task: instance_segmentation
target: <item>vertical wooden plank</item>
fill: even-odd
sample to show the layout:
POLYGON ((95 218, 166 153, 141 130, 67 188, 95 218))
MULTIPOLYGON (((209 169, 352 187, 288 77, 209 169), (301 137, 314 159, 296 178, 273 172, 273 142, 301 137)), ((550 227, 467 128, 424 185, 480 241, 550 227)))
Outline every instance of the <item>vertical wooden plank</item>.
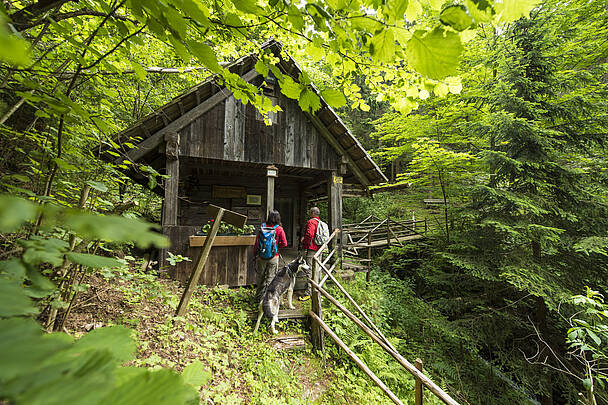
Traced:
POLYGON ((170 177, 165 180, 165 190, 163 212, 163 226, 176 226, 178 219, 178 197, 179 175, 179 161, 178 156, 179 134, 175 133, 167 140, 166 159, 166 174, 170 177))
POLYGON ((247 250, 247 278, 246 285, 254 285, 256 281, 256 263, 253 254, 253 247, 249 247, 247 250))
POLYGON ((244 161, 245 157, 245 108, 244 104, 239 101, 236 101, 234 128, 235 138, 235 145, 234 149, 235 155, 235 160, 240 161, 244 161))
MULTIPOLYGON (((415 378, 415 405, 423 405, 424 403, 424 388, 422 382, 419 378, 415 378)), ((415 361, 415 366, 419 371, 423 372, 423 364, 421 359, 417 358, 415 361)))
POLYGON ((285 110, 284 114, 285 118, 286 147, 285 154, 285 164, 289 166, 294 166, 294 157, 295 127, 295 119, 294 114, 293 103, 289 99, 283 98, 284 100, 285 110))
POLYGON ((226 160, 237 160, 235 151, 236 147, 236 129, 235 125, 236 121, 236 102, 233 95, 225 99, 224 124, 224 149, 223 158, 226 160))
POLYGON ((247 253, 250 246, 243 246, 238 249, 239 256, 238 254, 238 259, 237 286, 243 286, 247 284, 247 280, 248 264, 247 260, 248 256, 247 253))

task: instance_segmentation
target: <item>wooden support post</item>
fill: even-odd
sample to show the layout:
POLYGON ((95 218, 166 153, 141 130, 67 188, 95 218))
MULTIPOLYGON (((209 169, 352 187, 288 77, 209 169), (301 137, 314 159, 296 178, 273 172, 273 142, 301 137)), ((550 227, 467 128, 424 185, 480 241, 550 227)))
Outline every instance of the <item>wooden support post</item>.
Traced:
MULTIPOLYGON (((415 405, 423 405, 424 401, 424 388, 422 382, 419 378, 415 377, 415 405)), ((415 367, 421 372, 423 372, 423 367, 422 360, 418 357, 415 361, 415 367)))
POLYGON ((369 282, 370 280, 371 265, 372 251, 371 245, 372 241, 372 232, 370 231, 368 235, 368 240, 367 257, 368 259, 367 266, 366 281, 369 282))
MULTIPOLYGON (((311 319, 311 340, 314 348, 320 351, 324 351, 324 340, 323 331, 319 322, 311 319)), ((320 319, 322 319, 321 297, 318 289, 312 289, 311 294, 311 311, 320 319)), ((320 283, 320 269, 317 260, 313 257, 312 264, 312 280, 316 283, 320 283)))
MULTIPOLYGON (((343 182, 343 178, 334 171, 332 171, 330 175, 331 176, 328 182, 328 212, 329 216, 328 221, 329 228, 330 233, 337 229, 342 229, 342 202, 343 182)), ((338 248, 338 255, 336 256, 336 260, 342 260, 342 252, 343 240, 342 235, 340 232, 333 241, 332 248, 334 249, 338 248)))
POLYGON ((391 216, 387 215, 386 225, 386 229, 387 245, 390 246, 390 217, 391 216))
POLYGON ((400 405, 404 405, 399 399, 359 358, 327 325, 312 311, 310 311, 311 316, 314 321, 318 322, 321 326, 329 335, 351 358, 355 362, 374 382, 379 387, 385 392, 394 403, 400 405))
POLYGON ((266 216, 264 220, 268 217, 269 212, 274 209, 275 179, 278 175, 278 168, 273 165, 269 165, 267 168, 267 184, 266 207, 266 216))
POLYGON ((199 256, 196 262, 195 268, 191 274, 187 287, 182 296, 176 312, 176 316, 184 316, 190 299, 193 292, 198 283, 201 274, 208 257, 215 238, 219 229, 222 218, 225 210, 223 208, 219 208, 213 224, 206 238, 199 256))

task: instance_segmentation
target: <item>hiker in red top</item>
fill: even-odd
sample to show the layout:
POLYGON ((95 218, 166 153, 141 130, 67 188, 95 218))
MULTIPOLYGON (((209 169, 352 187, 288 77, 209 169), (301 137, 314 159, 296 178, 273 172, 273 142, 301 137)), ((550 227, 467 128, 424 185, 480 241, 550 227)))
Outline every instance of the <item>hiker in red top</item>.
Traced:
POLYGON ((285 233, 281 225, 281 220, 280 213, 276 210, 271 210, 268 215, 267 219, 258 232, 256 236, 256 241, 254 247, 254 257, 257 257, 256 289, 256 301, 259 302, 263 297, 265 290, 273 279, 279 267, 279 249, 287 246, 287 242, 285 233), (261 252, 259 245, 261 232, 266 230, 266 234, 274 234, 269 241, 271 252, 261 252))
MULTIPOLYGON (((309 211, 310 218, 306 225, 304 235, 301 239, 302 248, 304 251, 304 257, 309 267, 309 268, 306 272, 306 277, 310 279, 312 276, 312 259, 314 255, 321 247, 314 242, 316 232, 319 225, 320 217, 319 219, 320 211, 318 207, 312 207, 309 211)), ((311 286, 308 282, 304 295, 299 298, 301 300, 305 300, 309 298, 311 293, 311 286)))

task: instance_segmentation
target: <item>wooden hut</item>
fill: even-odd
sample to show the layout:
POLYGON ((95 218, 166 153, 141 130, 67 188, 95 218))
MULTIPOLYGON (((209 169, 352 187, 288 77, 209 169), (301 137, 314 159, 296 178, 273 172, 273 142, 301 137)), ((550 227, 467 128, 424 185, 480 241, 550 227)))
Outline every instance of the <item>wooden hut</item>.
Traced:
MULTIPOLYGON (((268 127, 256 109, 235 99, 230 91, 211 77, 122 132, 114 139, 119 148, 103 150, 102 158, 120 164, 132 180, 148 185, 148 178, 132 164, 124 165, 124 161, 146 164, 168 177, 155 189, 163 197, 162 232, 169 237, 171 245, 168 251, 195 259, 202 244, 201 238, 192 237, 210 220, 206 213, 206 206, 211 203, 247 215, 248 223, 257 227, 264 219, 268 209, 274 207, 280 211, 289 246, 297 250, 300 235, 307 218, 308 200, 328 197, 329 218, 325 218, 332 229, 341 227, 342 196, 346 193, 366 194, 368 186, 387 181, 386 177, 332 109, 321 99, 321 108, 314 114, 302 110, 296 101, 283 97, 277 84, 265 79, 253 68, 258 58, 249 54, 226 67, 257 87, 267 83, 263 90, 273 103, 278 103, 283 111, 271 115, 272 125, 268 127)), ((253 237, 227 237, 216 240, 200 280, 201 284, 238 286, 255 284, 255 269, 253 261, 253 237)), ((279 69, 297 81, 302 70, 291 57, 281 57, 281 44, 271 40, 262 47, 281 58, 279 69)), ((170 270, 178 280, 187 280, 193 266, 192 262, 181 262, 170 270)), ((161 253, 161 266, 167 266, 167 249, 161 253)))

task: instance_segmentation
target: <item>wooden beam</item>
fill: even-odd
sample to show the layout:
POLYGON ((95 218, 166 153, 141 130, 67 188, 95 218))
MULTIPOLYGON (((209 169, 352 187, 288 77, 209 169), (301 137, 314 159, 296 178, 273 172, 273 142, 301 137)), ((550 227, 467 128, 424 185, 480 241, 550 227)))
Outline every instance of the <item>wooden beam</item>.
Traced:
POLYGON ((324 125, 319 118, 309 112, 305 112, 305 113, 319 131, 326 141, 337 151, 339 155, 344 156, 347 158, 349 166, 354 173, 363 185, 367 186, 371 184, 371 182, 353 160, 346 152, 343 147, 333 136, 324 125))
MULTIPOLYGON (((126 157, 120 157, 115 160, 115 164, 119 164, 124 160, 136 161, 140 159, 148 153, 154 150, 163 140, 166 133, 174 132, 178 132, 200 116, 207 112, 230 96, 233 93, 225 87, 223 90, 213 95, 206 100, 156 132, 133 148, 126 153, 126 157)), ((241 77, 244 81, 248 82, 258 76, 257 70, 256 72, 254 68, 241 77)))

